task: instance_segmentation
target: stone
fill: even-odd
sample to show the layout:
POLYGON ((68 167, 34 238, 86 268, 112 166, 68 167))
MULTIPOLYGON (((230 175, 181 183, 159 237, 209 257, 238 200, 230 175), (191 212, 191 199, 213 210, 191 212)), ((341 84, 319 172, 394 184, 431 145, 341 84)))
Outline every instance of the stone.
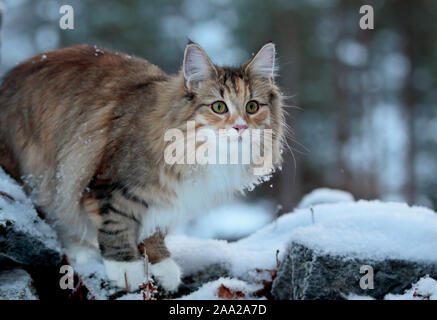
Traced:
MULTIPOLYGON (((40 232, 27 232, 29 226, 26 228, 21 228, 20 224, 11 219, 1 219, 1 210, 0 212, 0 256, 3 256, 20 264, 41 268, 58 266, 61 262, 62 259, 60 249, 54 243, 54 239, 51 234, 47 234, 40 232)), ((37 218, 31 222, 35 227, 38 231, 38 226, 45 223, 38 218, 37 218)))
POLYGON ((40 217, 34 207, 31 200, 27 197, 22 189, 15 180, 10 177, 0 168, 0 257, 9 259, 19 264, 31 266, 37 268, 41 268, 57 266, 61 261, 61 251, 59 242, 55 231, 44 221, 40 217))
POLYGON ((288 247, 287 251, 282 260, 277 276, 272 285, 272 294, 274 298, 282 300, 287 299, 298 300, 329 299, 333 300, 346 299, 348 295, 353 294, 363 296, 368 296, 382 300, 387 293, 401 294, 422 277, 428 275, 433 278, 437 278, 437 265, 431 263, 394 259, 376 260, 342 256, 320 253, 299 243, 293 242, 288 247), (360 273, 360 268, 365 265, 373 267, 374 277, 374 289, 361 289, 360 280, 365 274, 360 273))

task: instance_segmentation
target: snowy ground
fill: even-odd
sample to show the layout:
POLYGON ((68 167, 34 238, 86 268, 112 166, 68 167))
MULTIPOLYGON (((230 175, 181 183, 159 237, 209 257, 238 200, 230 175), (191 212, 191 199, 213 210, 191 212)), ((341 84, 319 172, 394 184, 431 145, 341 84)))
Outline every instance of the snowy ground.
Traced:
POLYGON ((354 202, 354 197, 348 192, 344 191, 335 189, 323 188, 318 188, 303 197, 297 207, 297 208, 301 209, 305 208, 309 208, 318 204, 323 204, 345 202, 354 202))
MULTIPOLYGON (((277 266, 277 249, 280 261, 288 244, 292 241, 302 244, 322 253, 350 257, 370 258, 376 260, 380 260, 388 258, 437 263, 437 216, 434 211, 423 207, 411 207, 403 203, 372 201, 354 201, 350 194, 338 190, 320 189, 304 197, 297 209, 269 223, 272 210, 270 203, 262 203, 258 206, 238 203, 231 204, 213 211, 208 218, 202 218, 196 222, 190 235, 182 234, 184 228, 179 229, 178 233, 168 236, 166 241, 174 259, 180 266, 184 275, 194 274, 212 265, 222 265, 228 272, 228 277, 205 283, 196 291, 189 294, 181 299, 213 299, 234 297, 241 298, 254 298, 254 293, 262 287, 261 282, 267 270, 274 270, 277 266), (206 239, 208 237, 237 237, 251 232, 251 234, 237 241, 228 242, 224 240, 206 239), (228 228, 233 234, 223 231, 228 228)), ((12 220, 20 227, 40 237, 43 232, 55 247, 56 237, 51 229, 43 223, 37 223, 37 228, 31 225, 37 214, 22 191, 10 178, 0 171, 0 190, 13 197, 17 201, 12 201, 6 196, 0 196, 0 224, 7 220, 12 220)), ((95 289, 93 293, 96 299, 106 299, 117 291, 106 281, 101 263, 97 257, 82 265, 75 265, 75 270, 95 289)), ((387 295, 385 299, 404 299, 415 298, 437 299, 437 281, 430 278, 423 278, 403 295, 387 295)), ((141 299, 141 294, 128 294, 120 299, 141 299)), ((368 299, 361 296, 350 296, 349 299, 368 299)))
POLYGON ((432 210, 421 207, 411 207, 401 203, 384 203, 377 201, 362 201, 319 205, 306 209, 298 209, 291 213, 282 216, 262 229, 247 237, 236 242, 229 243, 225 241, 215 240, 202 240, 179 235, 171 236, 166 240, 175 259, 179 261, 184 272, 189 273, 197 271, 208 264, 219 263, 229 264, 234 275, 238 277, 245 277, 250 270, 254 268, 268 269, 274 267, 276 250, 283 252, 286 244, 292 240, 309 246, 313 248, 333 254, 383 259, 389 257, 417 261, 437 262, 437 216, 432 210))
POLYGON ((193 219, 180 226, 174 233, 202 239, 228 239, 233 240, 245 237, 265 226, 274 219, 275 207, 273 203, 266 200, 254 202, 249 202, 241 200, 237 200, 230 203, 227 203, 213 209, 208 213, 193 219))
MULTIPOLYGON (((415 261, 437 262, 437 215, 431 210, 421 207, 410 207, 402 203, 385 203, 378 201, 362 201, 321 204, 304 209, 297 209, 293 212, 282 216, 265 227, 247 237, 235 242, 210 239, 199 239, 182 235, 172 235, 167 238, 167 244, 173 256, 185 275, 193 274, 215 264, 224 265, 230 272, 230 279, 221 279, 205 284, 199 290, 182 299, 200 298, 209 299, 218 298, 218 289, 221 284, 227 284, 244 292, 246 297, 251 297, 252 293, 259 289, 259 274, 255 270, 270 270, 276 268, 276 250, 279 250, 279 260, 290 240, 304 244, 322 252, 336 255, 364 257, 379 260, 387 258, 396 258, 415 261)), ((368 297, 355 296, 350 299, 368 299, 368 297)), ((142 298, 139 294, 129 298, 142 298)))

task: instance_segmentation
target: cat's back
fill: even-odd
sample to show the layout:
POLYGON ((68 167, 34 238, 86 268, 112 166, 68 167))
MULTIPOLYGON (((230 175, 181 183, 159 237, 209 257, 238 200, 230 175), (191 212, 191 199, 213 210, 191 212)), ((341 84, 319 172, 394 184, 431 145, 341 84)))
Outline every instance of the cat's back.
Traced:
MULTIPOLYGON (((48 164, 52 162, 59 152, 75 140, 90 136, 92 131, 104 133, 109 131, 114 122, 118 110, 127 110, 126 101, 132 100, 132 96, 141 96, 148 101, 154 98, 147 85, 154 81, 165 81, 168 77, 161 69, 143 59, 99 47, 86 45, 75 46, 39 54, 21 63, 6 74, 0 86, 0 149, 1 153, 0 164, 16 177, 17 165, 22 168, 30 168, 26 172, 32 172, 38 161, 48 164), (28 159, 34 159, 33 164, 28 163, 28 159)), ((102 136, 99 146, 103 147, 105 143, 102 136)), ((130 108, 140 108, 138 104, 130 108)))
POLYGON ((39 54, 23 62, 7 73, 0 87, 0 99, 3 108, 7 105, 14 108, 14 102, 29 99, 38 99, 39 104, 42 104, 51 97, 58 95, 62 95, 64 99, 71 99, 88 96, 94 99, 103 96, 113 98, 131 86, 142 83, 149 78, 166 76, 159 68, 143 59, 119 52, 115 52, 95 46, 83 45, 75 46, 39 54), (14 97, 16 101, 9 101, 14 97))

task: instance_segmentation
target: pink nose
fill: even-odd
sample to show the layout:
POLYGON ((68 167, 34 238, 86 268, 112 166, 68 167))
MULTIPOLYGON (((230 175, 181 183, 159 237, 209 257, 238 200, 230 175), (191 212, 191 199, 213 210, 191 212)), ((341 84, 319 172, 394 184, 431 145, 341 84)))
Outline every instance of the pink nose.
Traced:
POLYGON ((245 125, 237 124, 232 127, 236 130, 237 130, 238 133, 241 134, 248 128, 248 126, 244 124, 245 125))

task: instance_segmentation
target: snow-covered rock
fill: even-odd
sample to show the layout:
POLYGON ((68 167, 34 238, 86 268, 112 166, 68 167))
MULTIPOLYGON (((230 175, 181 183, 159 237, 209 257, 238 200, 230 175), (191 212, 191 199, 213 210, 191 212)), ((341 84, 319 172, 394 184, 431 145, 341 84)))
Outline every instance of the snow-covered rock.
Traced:
POLYGON ((249 283, 256 283, 256 270, 274 270, 276 266, 276 250, 280 251, 279 258, 282 263, 272 291, 276 298, 339 299, 350 295, 383 298, 386 293, 401 293, 413 283, 427 274, 436 275, 437 251, 437 215, 431 210, 421 207, 413 207, 400 203, 361 200, 356 202, 345 202, 316 205, 306 209, 297 209, 293 212, 282 216, 264 228, 245 238, 235 242, 196 239, 182 236, 171 236, 166 240, 174 258, 181 266, 185 276, 205 270, 210 266, 219 265, 228 272, 229 277, 243 280, 249 283), (363 275, 359 271, 362 265, 371 265, 374 269, 375 290, 364 290, 360 288, 359 281, 363 275))
POLYGON ((278 275, 273 284, 272 292, 275 299, 297 300, 306 299, 347 299, 351 296, 366 296, 381 299, 389 293, 400 294, 419 278, 429 274, 437 277, 437 264, 432 263, 393 259, 388 258, 380 260, 328 254, 312 249, 298 243, 292 242, 279 270, 278 275), (360 269, 364 266, 369 266, 373 268, 373 289, 361 289, 360 280, 368 271, 360 273, 360 269))
MULTIPOLYGON (((183 283, 176 294, 159 296, 164 298, 203 299, 216 299, 234 295, 238 297, 289 299, 335 299, 406 298, 413 294, 414 286, 424 289, 418 294, 431 297, 436 294, 430 289, 437 274, 437 215, 432 210, 421 207, 411 207, 402 203, 371 201, 353 201, 352 195, 339 190, 318 189, 304 198, 297 209, 280 217, 247 237, 231 242, 223 240, 201 239, 175 233, 167 237, 166 242, 175 261, 180 265, 183 275, 183 283), (362 290, 359 284, 362 275, 359 268, 364 265, 370 265, 374 271, 374 289, 362 290), (221 295, 217 293, 220 288, 225 292, 221 295), (278 270, 278 260, 281 264, 278 270)), ((61 260, 61 252, 55 232, 39 218, 32 204, 17 184, 0 169, 0 216, 0 260, 5 257, 18 263, 38 267, 58 265, 61 260)), ((90 296, 99 299, 143 299, 139 292, 127 295, 121 290, 114 288, 107 280, 100 257, 96 255, 90 255, 88 263, 72 265, 88 289, 90 296)), ((236 223, 230 219, 229 224, 236 223)))
POLYGON ((266 269, 274 268, 276 264, 276 250, 280 251, 279 258, 282 260, 287 244, 292 241, 308 246, 321 254, 327 254, 381 260, 388 258, 401 260, 437 262, 437 227, 437 216, 432 210, 421 207, 409 207, 407 204, 362 200, 357 202, 318 205, 308 209, 298 209, 291 213, 285 214, 260 230, 247 237, 235 242, 210 239, 206 240, 177 235, 167 237, 167 243, 174 258, 180 265, 185 276, 201 270, 207 265, 218 264, 225 265, 233 276, 243 277, 255 268, 266 269))
POLYGON ((61 260, 61 252, 56 233, 43 221, 39 217, 31 201, 26 196, 20 186, 0 168, 0 255, 21 264, 37 267, 57 266, 61 260))
POLYGON ((413 207, 400 203, 361 200, 356 202, 344 202, 316 205, 310 208, 298 209, 291 213, 283 215, 262 229, 245 238, 235 242, 199 239, 176 235, 167 238, 167 244, 175 260, 179 263, 186 279, 193 275, 200 273, 206 276, 199 281, 195 281, 191 289, 205 281, 210 281, 225 276, 254 284, 259 283, 261 271, 276 270, 276 251, 279 250, 280 269, 273 286, 273 294, 274 298, 301 299, 342 299, 352 296, 383 298, 387 293, 401 293, 426 274, 437 275, 437 216, 432 210, 421 207, 413 207), (374 270, 374 289, 364 290, 358 285, 362 275, 359 268, 364 265, 371 265, 374 270), (214 270, 221 270, 218 275, 214 270))
POLYGON ((421 207, 413 207, 400 203, 385 203, 377 201, 359 201, 357 202, 316 205, 311 209, 300 209, 291 214, 280 217, 277 223, 288 227, 290 234, 289 243, 276 279, 273 284, 273 296, 278 299, 341 299, 351 294, 371 296, 380 299, 389 293, 400 294, 420 278, 428 274, 433 277, 437 276, 437 215, 431 210, 421 207), (370 265, 374 271, 374 289, 362 290, 359 284, 361 278, 360 269, 363 265, 370 265))
POLYGON ((29 274, 25 271, 21 269, 15 269, 11 270, 0 271, 0 300, 38 300, 38 296, 33 283, 32 279, 29 274))
POLYGON ((361 200, 356 202, 333 204, 328 204, 315 206, 310 210, 297 210, 293 213, 281 216, 276 223, 289 227, 290 240, 303 244, 320 252, 353 257, 368 258, 379 260, 388 258, 415 261, 437 262, 437 253, 435 249, 437 245, 437 216, 435 212, 423 207, 409 206, 403 203, 372 201, 361 200))

